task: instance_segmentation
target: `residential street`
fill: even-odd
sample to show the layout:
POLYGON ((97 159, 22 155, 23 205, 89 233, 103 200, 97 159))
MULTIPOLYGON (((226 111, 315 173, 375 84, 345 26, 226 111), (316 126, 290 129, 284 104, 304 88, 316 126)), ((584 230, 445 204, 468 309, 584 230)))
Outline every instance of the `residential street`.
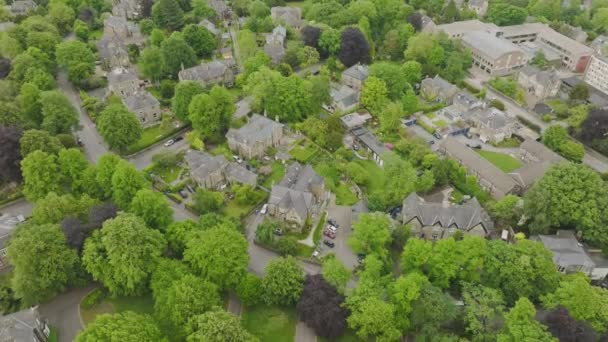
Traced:
POLYGON ((40 304, 39 308, 41 316, 48 319, 50 325, 58 329, 59 338, 58 339, 59 342, 72 342, 78 333, 82 328, 79 307, 81 299, 97 285, 91 285, 84 288, 73 289, 56 297, 52 300, 46 303, 40 304))
MULTIPOLYGON (((157 154, 164 152, 178 152, 187 148, 189 143, 184 139, 175 143, 169 147, 165 147, 164 144, 169 138, 167 139, 158 143, 152 147, 133 156, 127 159, 139 170, 141 170, 152 164, 152 157, 157 154)), ((186 133, 184 132, 180 134, 182 136, 186 133)))
POLYGON ((19 200, 11 203, 5 206, 0 207, 0 214, 6 213, 15 216, 22 215, 27 218, 32 215, 32 211, 33 207, 31 203, 30 203, 23 198, 19 200))

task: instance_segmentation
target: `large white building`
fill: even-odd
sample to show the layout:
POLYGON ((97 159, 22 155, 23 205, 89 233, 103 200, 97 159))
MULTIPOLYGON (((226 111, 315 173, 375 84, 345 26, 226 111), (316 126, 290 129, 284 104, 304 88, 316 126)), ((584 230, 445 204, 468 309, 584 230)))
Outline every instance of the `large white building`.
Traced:
POLYGON ((592 56, 591 60, 586 70, 584 77, 584 81, 595 88, 599 90, 605 94, 608 94, 608 58, 601 56, 592 56))
POLYGON ((470 49, 473 60, 473 64, 482 70, 491 75, 501 76, 509 74, 526 65, 528 61, 524 52, 516 45, 506 40, 498 38, 490 33, 483 31, 474 31, 466 33, 461 37, 461 41, 464 46, 470 49))

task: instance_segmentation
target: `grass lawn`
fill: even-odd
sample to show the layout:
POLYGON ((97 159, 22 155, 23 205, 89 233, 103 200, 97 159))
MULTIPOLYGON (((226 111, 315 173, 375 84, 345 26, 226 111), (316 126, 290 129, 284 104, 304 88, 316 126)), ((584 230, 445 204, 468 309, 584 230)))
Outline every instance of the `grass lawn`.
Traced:
POLYGON ((520 161, 508 155, 503 153, 493 152, 489 151, 475 150, 476 152, 496 166, 504 172, 510 172, 515 170, 519 168, 523 165, 520 161))
POLYGON ((318 152, 317 148, 311 145, 310 145, 306 147, 297 146, 290 150, 290 155, 295 159, 300 162, 305 163, 309 160, 318 152))
POLYGON ((270 189, 273 183, 275 184, 279 183, 284 176, 285 172, 285 167, 281 162, 277 161, 276 161, 271 164, 272 172, 264 181, 262 184, 262 186, 268 189, 270 189))
POLYGON ((291 7, 298 7, 302 8, 304 4, 304 1, 289 1, 291 2, 286 2, 286 6, 291 7))
POLYGON ((320 337, 317 338, 318 342, 360 342, 365 341, 357 337, 355 332, 351 329, 347 329, 345 333, 341 336, 337 338, 331 340, 320 337))
POLYGON ((356 194, 352 192, 347 184, 340 182, 337 187, 333 190, 336 195, 336 205, 354 205, 358 200, 356 194))
POLYGON ((142 134, 139 140, 135 143, 129 146, 124 154, 129 155, 139 151, 155 143, 163 140, 167 137, 180 130, 184 126, 180 123, 180 127, 176 128, 175 125, 157 125, 143 130, 142 134))
POLYGON ((502 141, 500 143, 494 144, 493 145, 497 147, 506 148, 516 148, 520 146, 521 145, 521 141, 519 139, 512 137, 510 138, 506 138, 502 141))
POLYGON ((295 308, 284 308, 276 306, 270 306, 256 305, 258 306, 244 308, 241 318, 243 326, 251 333, 260 339, 261 342, 289 342, 294 341, 295 329, 297 320, 295 308))
POLYGON ((224 215, 236 218, 240 220, 246 215, 259 203, 266 197, 267 193, 261 190, 256 189, 255 192, 259 199, 256 203, 252 204, 241 204, 237 203, 235 199, 229 201, 222 207, 221 212, 224 215))
POLYGON ((152 173, 160 177, 168 184, 176 180, 179 175, 181 168, 177 165, 169 167, 160 167, 154 164, 145 171, 152 173))
POLYGON ((146 296, 132 297, 127 297, 107 298, 92 308, 88 310, 81 307, 81 314, 84 324, 86 325, 92 322, 98 315, 106 313, 114 313, 128 311, 132 311, 140 313, 153 315, 153 307, 154 303, 151 294, 144 295, 146 296))
POLYGON ((314 250, 314 247, 310 246, 300 243, 298 243, 297 246, 297 255, 306 258, 310 258, 314 250))
POLYGON ((370 175, 369 183, 366 187, 367 193, 369 194, 383 189, 385 180, 383 171, 374 161, 370 160, 357 160, 356 162, 360 164, 363 168, 367 170, 370 175))
POLYGON ((436 114, 433 112, 430 112, 423 114, 428 117, 428 118, 432 120, 432 119, 436 118, 436 114))
POLYGON ((57 329, 51 326, 50 329, 50 333, 47 342, 58 342, 58 334, 57 329))
POLYGON ((234 159, 232 159, 233 154, 230 150, 227 144, 228 143, 223 143, 219 145, 218 145, 209 151, 212 155, 217 156, 223 154, 226 159, 230 161, 234 159))

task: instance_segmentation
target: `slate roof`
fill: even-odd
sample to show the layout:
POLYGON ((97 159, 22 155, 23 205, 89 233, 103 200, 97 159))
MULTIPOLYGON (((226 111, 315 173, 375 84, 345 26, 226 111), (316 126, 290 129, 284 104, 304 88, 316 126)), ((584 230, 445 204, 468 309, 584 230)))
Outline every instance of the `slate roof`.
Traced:
POLYGON ((348 108, 358 103, 358 99, 359 95, 357 91, 345 85, 342 85, 337 88, 330 88, 330 96, 334 102, 339 103, 345 108, 348 108))
POLYGON ((520 149, 524 153, 529 155, 526 159, 532 160, 518 169, 510 173, 511 176, 525 188, 531 186, 536 180, 540 178, 549 170, 552 165, 565 161, 566 160, 542 144, 532 139, 527 139, 520 145, 520 149))
POLYGON ((370 132, 364 128, 359 128, 354 130, 353 129, 353 134, 365 145, 370 149, 377 155, 380 156, 384 153, 388 151, 385 145, 381 142, 370 132))
POLYGON ((313 193, 294 190, 280 185, 273 185, 268 202, 268 204, 273 205, 286 210, 294 210, 302 220, 309 216, 308 215, 313 203, 313 193))
POLYGON ((236 182, 244 184, 248 184, 252 186, 256 186, 257 182, 257 174, 236 163, 232 162, 227 165, 225 169, 226 178, 231 182, 237 181, 236 182))
POLYGON ((0 317, 0 341, 7 342, 20 342, 39 341, 34 331, 39 329, 40 327, 36 319, 39 318, 38 312, 36 307, 27 309, 0 317))
POLYGON ((357 64, 355 64, 347 69, 341 74, 344 76, 348 76, 356 79, 361 81, 365 81, 368 77, 369 73, 367 65, 357 64))
POLYGON ((310 184, 323 184, 324 182, 323 178, 317 174, 311 166, 307 164, 306 166, 302 167, 302 165, 297 162, 293 162, 286 170, 284 177, 278 185, 283 186, 299 191, 310 191, 310 184))
POLYGON ((221 77, 226 74, 229 70, 228 66, 224 63, 220 61, 214 60, 208 63, 203 63, 199 65, 179 71, 179 79, 182 81, 188 80, 197 81, 205 81, 203 82, 214 80, 221 77))
POLYGON ((283 125, 264 116, 257 114, 253 114, 248 123, 245 125, 237 129, 229 129, 226 135, 226 138, 234 140, 241 143, 252 144, 262 140, 271 139, 274 130, 278 125, 282 130, 283 125))
POLYGON ((492 220, 476 199, 474 198, 461 205, 453 205, 447 206, 442 203, 435 203, 427 202, 415 193, 411 193, 403 202, 403 218, 409 222, 412 218, 417 218, 423 226, 432 226, 438 224, 444 228, 449 228, 454 226, 460 230, 467 231, 480 224, 482 224, 487 233, 492 231, 494 227, 492 220))
POLYGON ((531 154, 541 161, 549 161, 554 163, 558 163, 564 161, 565 159, 547 147, 543 144, 535 140, 531 139, 527 139, 520 145, 520 149, 521 149, 530 154, 531 154))
POLYGON ((459 88, 449 82, 438 75, 433 78, 426 78, 422 80, 421 85, 431 87, 435 89, 442 95, 448 97, 457 92, 459 88))
POLYGON ((222 169, 227 166, 228 162, 223 155, 213 156, 205 152, 198 151, 194 150, 188 150, 185 156, 185 160, 190 170, 191 175, 195 178, 203 179, 207 177, 210 173, 216 172, 217 170, 222 169))
POLYGON ((115 56, 120 56, 128 58, 128 51, 126 45, 119 39, 115 36, 109 37, 103 36, 96 44, 98 50, 98 54, 101 59, 106 59, 108 60, 115 56))
POLYGON ((206 19, 205 19, 198 23, 200 24, 197 25, 204 27, 214 35, 218 35, 220 32, 212 22, 206 19))
POLYGON ((10 6, 11 12, 16 13, 25 13, 31 10, 37 9, 37 5, 34 1, 30 0, 15 0, 10 6))
POLYGON ((503 128, 509 124, 513 123, 516 121, 508 116, 502 111, 492 107, 491 107, 477 113, 477 120, 487 127, 494 129, 499 129, 503 128))
POLYGON ((538 83, 546 86, 548 84, 557 82, 560 80, 558 74, 553 70, 541 70, 531 65, 527 65, 520 70, 520 72, 530 77, 535 76, 538 83))
POLYGON ((123 101, 125 105, 130 111, 134 112, 139 110, 145 108, 152 106, 159 106, 160 104, 158 100, 154 96, 147 92, 143 91, 131 95, 124 98, 123 101))
POLYGON ((301 15, 301 9, 297 7, 271 7, 271 16, 273 20, 280 20, 293 27, 298 27, 302 24, 301 15))
POLYGON ((236 109, 234 114, 233 115, 234 118, 240 118, 245 116, 251 112, 251 105, 252 97, 245 97, 236 103, 236 109))
POLYGON ((264 46, 264 50, 266 54, 270 57, 273 63, 276 64, 280 63, 282 59, 285 54, 285 47, 281 44, 274 43, 272 44, 267 44, 264 46))
POLYGON ((122 83, 128 81, 139 80, 138 76, 134 70, 122 68, 116 68, 107 74, 108 84, 117 84, 122 83))
POLYGON ((471 172, 480 176, 487 182, 491 182, 493 186, 500 190, 503 193, 509 193, 518 186, 517 182, 510 176, 504 173, 491 163, 468 147, 463 144, 453 137, 447 137, 441 141, 439 149, 447 154, 452 158, 456 159, 471 172))
POLYGON ((507 54, 515 52, 523 52, 518 46, 504 39, 499 38, 485 31, 472 31, 464 34, 461 39, 465 45, 467 45, 481 52, 492 59, 497 59, 507 54))
POLYGON ((548 249, 553 253, 553 262, 558 265, 564 267, 575 266, 582 266, 594 268, 595 264, 575 237, 573 231, 565 230, 558 230, 557 235, 540 235, 533 237, 533 239, 539 241, 548 249))
POLYGON ((366 122, 372 118, 370 113, 360 113, 356 112, 358 113, 353 113, 342 116, 340 119, 342 123, 346 128, 350 130, 350 129, 357 128, 363 126, 366 122))
POLYGON ((266 35, 266 44, 270 44, 274 43, 283 44, 287 34, 286 28, 280 25, 278 26, 277 26, 273 29, 272 33, 266 35))

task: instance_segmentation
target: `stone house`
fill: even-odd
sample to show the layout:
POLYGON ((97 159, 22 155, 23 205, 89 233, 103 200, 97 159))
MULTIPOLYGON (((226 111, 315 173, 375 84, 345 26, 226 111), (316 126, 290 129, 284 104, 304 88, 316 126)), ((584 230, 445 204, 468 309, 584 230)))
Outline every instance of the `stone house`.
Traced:
POLYGON ((565 161, 566 160, 553 151, 548 148, 543 144, 532 139, 526 139, 520 146, 520 158, 525 164, 518 169, 510 173, 510 174, 520 185, 525 192, 527 190, 533 185, 535 181, 539 179, 548 171, 551 166, 565 161))
POLYGON ((143 46, 145 39, 136 23, 129 21, 125 17, 112 16, 108 16, 104 21, 103 37, 106 37, 110 38, 115 37, 121 41, 125 45, 133 44, 139 46, 143 46))
POLYGON ((141 19, 144 15, 144 0, 119 0, 114 2, 112 9, 112 15, 115 16, 134 20, 135 19, 141 19))
POLYGON ((131 69, 120 68, 116 68, 107 74, 108 84, 108 89, 109 93, 113 94, 120 97, 125 97, 136 93, 140 91, 142 83, 137 74, 131 69))
POLYGON ((355 139, 361 146, 371 154, 373 160, 381 167, 383 166, 383 161, 382 156, 390 150, 381 142, 377 138, 377 137, 364 127, 363 127, 352 130, 351 132, 355 138, 355 139))
POLYGON ((303 26, 304 22, 301 18, 302 16, 300 7, 271 7, 271 17, 274 22, 279 23, 283 23, 291 27, 296 30, 298 30, 303 26))
POLYGON ((478 17, 483 17, 486 15, 489 5, 488 0, 469 0, 468 3, 468 8, 476 13, 478 17))
POLYGON ((541 70, 533 66, 526 66, 519 71, 517 80, 519 85, 529 94, 534 96, 541 101, 545 99, 557 96, 561 85, 561 81, 557 73, 553 70, 541 70))
POLYGON ((355 64, 343 72, 342 75, 341 83, 353 89, 359 93, 362 91, 363 86, 369 75, 368 66, 360 64, 355 64))
POLYGON ((426 98, 438 102, 443 102, 447 104, 451 104, 454 96, 459 90, 456 86, 450 83, 442 78, 438 75, 433 78, 426 78, 421 81, 421 88, 420 93, 426 98))
POLYGON ((300 163, 295 162, 288 167, 284 177, 279 184, 273 185, 268 202, 268 213, 275 218, 288 224, 297 229, 303 228, 307 220, 311 219, 314 213, 318 213, 321 203, 325 197, 325 187, 323 178, 318 175, 309 164, 303 167, 300 163))
POLYGON ((232 14, 230 7, 226 4, 224 0, 209 0, 208 2, 208 6, 212 8, 215 12, 216 13, 216 17, 221 20, 227 20, 231 18, 232 14))
POLYGON ((232 86, 234 81, 234 74, 232 69, 222 61, 214 60, 213 61, 189 68, 183 69, 177 74, 180 81, 196 81, 204 87, 216 84, 220 84, 228 86, 232 86))
POLYGON ((490 107, 486 109, 476 111, 466 120, 475 128, 470 131, 477 134, 478 134, 482 142, 487 143, 499 143, 506 139, 511 137, 517 130, 517 120, 505 114, 504 112, 493 107, 490 107))
POLYGON ((230 128, 226 135, 229 148, 235 153, 245 158, 250 159, 262 157, 268 148, 278 146, 281 142, 284 136, 284 125, 258 114, 253 114, 247 124, 237 129, 230 128))
POLYGON ((225 185, 235 183, 247 184, 255 187, 257 183, 257 175, 236 163, 227 161, 223 155, 213 156, 204 152, 192 150, 188 150, 185 156, 185 160, 190 170, 191 177, 200 187, 208 189, 222 189, 225 185))
POLYGON ((162 114, 159 101, 151 94, 145 91, 140 91, 122 98, 123 102, 127 109, 135 114, 144 128, 160 123, 162 118, 162 114))
POLYGON ((429 240, 438 240, 452 236, 457 230, 467 234, 483 237, 489 237, 494 230, 494 225, 491 219, 487 213, 479 203, 475 197, 460 205, 452 204, 448 202, 440 203, 435 203, 427 202, 415 193, 411 193, 403 202, 402 209, 402 223, 410 225, 412 233, 416 237, 429 240))
POLYGON ((11 342, 45 342, 49 340, 50 330, 47 320, 42 318, 39 313, 37 307, 34 307, 27 309, 0 317, 0 341, 11 342))
POLYGON ((335 85, 330 90, 330 97, 332 101, 331 107, 328 107, 329 111, 332 112, 338 111, 343 112, 349 111, 356 108, 359 104, 360 93, 353 89, 345 85, 335 85))
POLYGON ((96 44, 98 52, 98 55, 102 64, 101 65, 104 70, 111 70, 117 68, 126 68, 131 65, 127 46, 119 39, 115 36, 110 37, 102 37, 96 44))
POLYGON ((33 12, 37 9, 37 4, 32 0, 17 0, 12 2, 10 6, 10 11, 12 15, 17 16, 23 16, 28 15, 33 12))
POLYGON ((273 64, 279 64, 282 60, 285 54, 285 42, 287 33, 285 28, 279 25, 273 29, 272 33, 266 35, 264 50, 269 57, 270 57, 273 64))

